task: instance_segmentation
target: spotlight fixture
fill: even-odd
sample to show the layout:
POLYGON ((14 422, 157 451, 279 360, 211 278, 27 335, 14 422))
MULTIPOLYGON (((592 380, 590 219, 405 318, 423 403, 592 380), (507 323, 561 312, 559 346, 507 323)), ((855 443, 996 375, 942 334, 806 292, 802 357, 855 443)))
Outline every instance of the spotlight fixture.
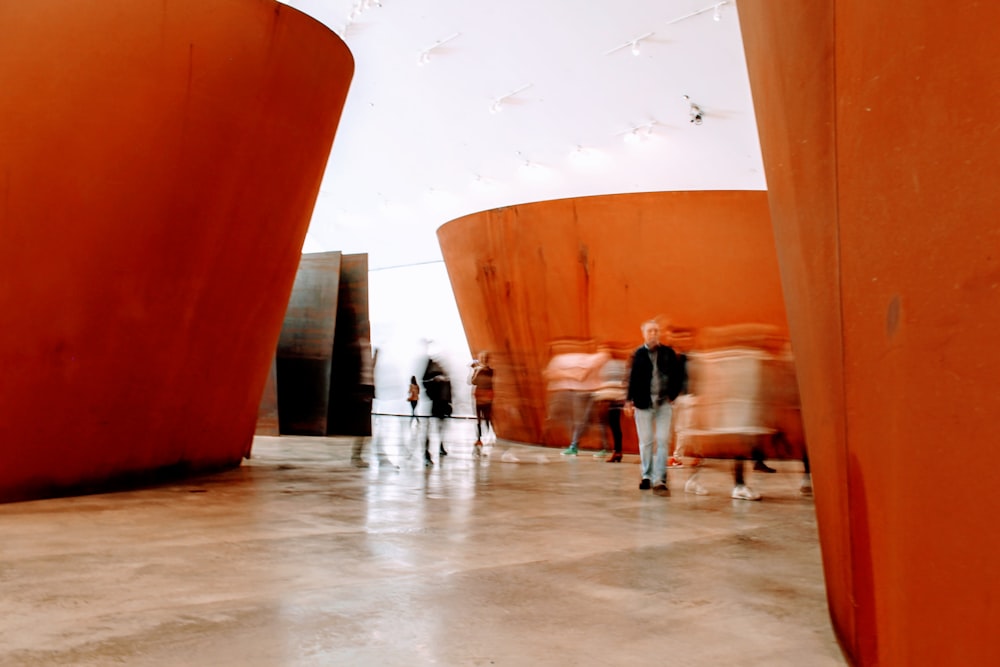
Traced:
POLYGON ((492 180, 484 177, 480 174, 476 173, 473 178, 472 185, 476 188, 482 191, 488 190, 494 187, 497 184, 492 180))
POLYGON ((536 181, 547 179, 549 172, 548 168, 541 164, 530 160, 525 160, 520 168, 520 175, 525 178, 536 181))
POLYGON ((347 19, 348 25, 359 19, 364 12, 373 7, 381 7, 382 3, 381 0, 356 0, 353 5, 347 19))
POLYGON ((649 137, 653 134, 653 129, 657 122, 654 120, 641 124, 632 126, 630 129, 620 133, 623 137, 623 141, 627 143, 637 143, 649 137))
POLYGON ((723 1, 705 7, 671 20, 666 23, 666 25, 671 25, 699 15, 709 11, 713 11, 713 21, 721 21, 721 12, 722 6, 729 4, 729 0, 721 0, 723 1))
POLYGON ((578 168, 589 169, 593 169, 599 167, 604 161, 606 156, 599 150, 578 144, 570 152, 568 156, 569 162, 578 168))
POLYGON ((690 122, 696 125, 700 125, 703 121, 704 113, 700 106, 691 101, 688 95, 683 95, 682 98, 689 103, 689 110, 690 122))
POLYGON ((502 111, 503 105, 506 100, 517 95, 532 86, 533 84, 529 83, 519 88, 498 97, 493 100, 489 108, 490 113, 495 114, 502 111))
POLYGON ((426 64, 430 61, 431 53, 448 42, 458 37, 461 33, 457 32, 436 41, 436 42, 418 53, 417 65, 422 66, 426 64))
POLYGON ((523 174, 537 177, 542 175, 548 170, 545 166, 528 158, 520 151, 515 151, 521 163, 520 167, 523 174))
POLYGON ((609 55, 626 48, 630 48, 633 55, 638 56, 640 55, 640 49, 642 40, 648 39, 654 35, 653 31, 640 35, 629 40, 605 52, 605 55, 609 55))

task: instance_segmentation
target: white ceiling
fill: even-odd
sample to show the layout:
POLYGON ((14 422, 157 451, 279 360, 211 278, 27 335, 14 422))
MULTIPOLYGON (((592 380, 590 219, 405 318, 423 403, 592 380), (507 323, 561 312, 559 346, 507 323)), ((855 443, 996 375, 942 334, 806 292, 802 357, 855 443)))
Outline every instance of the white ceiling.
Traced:
POLYGON ((380 0, 285 0, 290 5, 322 21, 344 39, 355 58, 356 70, 303 251, 367 252, 372 270, 441 260, 435 229, 461 215, 512 204, 582 195, 663 190, 762 189, 766 187, 734 0, 722 3, 715 21, 716 0, 380 0), (703 124, 692 125, 684 94, 704 110, 703 124), (530 85, 505 101, 499 114, 489 111, 495 99, 530 85), (430 54, 428 63, 417 65, 421 52, 454 35, 430 54), (635 126, 642 126, 638 142, 623 140, 635 126), (639 56, 632 55, 631 40, 651 33, 639 42, 639 56))

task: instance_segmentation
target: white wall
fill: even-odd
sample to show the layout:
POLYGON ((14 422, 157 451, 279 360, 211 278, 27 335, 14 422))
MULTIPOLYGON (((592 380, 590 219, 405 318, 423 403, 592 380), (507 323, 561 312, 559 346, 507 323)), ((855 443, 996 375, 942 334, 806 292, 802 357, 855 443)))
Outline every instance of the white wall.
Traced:
MULTIPOLYGON (((472 358, 443 261, 369 271, 369 299, 372 345, 379 350, 375 372, 376 396, 372 411, 377 413, 410 414, 410 407, 406 399, 410 375, 416 375, 419 383, 429 353, 438 357, 452 378, 454 415, 473 415, 471 388, 467 381, 472 358)), ((421 403, 418 407, 418 413, 427 414, 430 409, 421 389, 421 403)))

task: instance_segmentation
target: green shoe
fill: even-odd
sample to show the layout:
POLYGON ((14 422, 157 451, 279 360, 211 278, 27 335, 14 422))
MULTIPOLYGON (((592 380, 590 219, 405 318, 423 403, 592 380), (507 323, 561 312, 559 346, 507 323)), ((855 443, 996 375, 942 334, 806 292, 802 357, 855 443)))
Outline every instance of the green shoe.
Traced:
POLYGON ((560 454, 567 456, 576 456, 578 453, 578 449, 576 445, 572 445, 565 450, 560 454))
POLYGON ((594 459, 595 458, 603 458, 611 453, 607 450, 603 449, 593 454, 594 459))

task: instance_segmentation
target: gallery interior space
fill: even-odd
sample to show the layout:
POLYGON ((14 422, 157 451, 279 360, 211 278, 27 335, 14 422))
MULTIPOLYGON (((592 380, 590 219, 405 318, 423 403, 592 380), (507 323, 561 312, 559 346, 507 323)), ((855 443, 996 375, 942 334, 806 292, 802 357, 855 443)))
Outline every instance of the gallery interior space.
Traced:
POLYGON ((1000 195, 992 182, 1000 140, 1000 94, 989 86, 1000 52, 992 33, 1000 8, 979 2, 887 4, 756 0, 511 1, 500 6, 447 0, 56 0, 0 6, 0 293, 3 384, 0 392, 1 665, 624 665, 647 659, 691 665, 997 665, 996 466, 978 456, 997 441, 1000 308, 1000 195), (647 455, 628 395, 614 449, 597 411, 560 422, 552 367, 556 357, 636 359, 649 322, 688 363, 672 405, 666 478, 648 490, 647 455), (473 358, 492 364, 486 426, 473 358), (445 416, 427 382, 432 364, 450 384, 445 416))

